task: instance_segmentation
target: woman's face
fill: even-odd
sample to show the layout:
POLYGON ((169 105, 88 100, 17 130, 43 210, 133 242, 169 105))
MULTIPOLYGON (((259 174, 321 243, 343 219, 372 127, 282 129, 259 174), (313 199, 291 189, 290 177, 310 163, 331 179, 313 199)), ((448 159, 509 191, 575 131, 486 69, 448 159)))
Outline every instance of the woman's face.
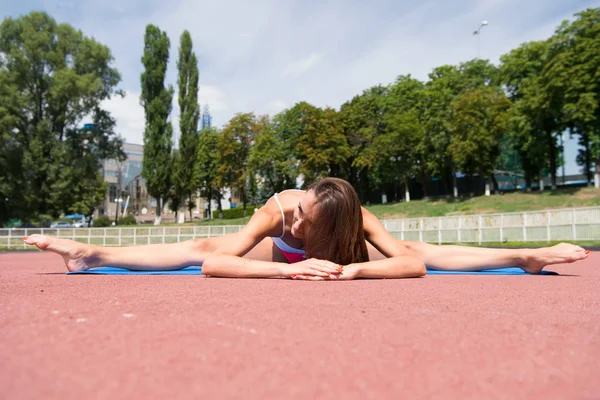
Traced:
POLYGON ((296 238, 302 239, 306 237, 314 220, 312 218, 315 212, 315 203, 316 199, 313 192, 308 190, 300 200, 294 211, 293 224, 291 230, 291 234, 296 238))

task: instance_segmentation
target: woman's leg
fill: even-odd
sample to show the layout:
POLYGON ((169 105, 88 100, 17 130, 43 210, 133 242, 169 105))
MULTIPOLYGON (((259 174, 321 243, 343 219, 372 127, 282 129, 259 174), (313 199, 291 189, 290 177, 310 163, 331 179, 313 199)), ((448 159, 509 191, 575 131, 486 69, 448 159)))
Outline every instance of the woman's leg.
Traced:
POLYGON ((570 263, 584 259, 588 256, 589 252, 579 246, 563 243, 550 247, 535 249, 498 249, 448 245, 434 245, 422 242, 397 241, 411 254, 422 260, 430 269, 445 270, 474 271, 485 269, 494 269, 506 267, 517 266, 530 273, 539 273, 545 266, 560 263, 570 263))
POLYGON ((42 250, 52 251, 62 256, 69 271, 80 271, 95 267, 107 266, 120 267, 135 270, 167 270, 180 269, 187 266, 201 264, 208 254, 226 244, 231 245, 231 241, 235 239, 232 235, 203 239, 196 239, 177 243, 122 247, 105 247, 86 244, 70 240, 35 234, 25 238, 25 243, 35 246, 42 250))

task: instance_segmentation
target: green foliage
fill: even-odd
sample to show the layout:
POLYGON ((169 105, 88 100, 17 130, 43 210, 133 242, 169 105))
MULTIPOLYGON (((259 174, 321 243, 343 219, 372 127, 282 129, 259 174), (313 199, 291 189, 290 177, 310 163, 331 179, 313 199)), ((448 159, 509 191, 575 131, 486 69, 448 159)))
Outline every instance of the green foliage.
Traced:
POLYGON ((246 188, 248 179, 255 179, 251 171, 248 167, 248 161, 250 154, 250 150, 257 130, 256 117, 251 113, 240 113, 233 117, 226 126, 222 129, 218 144, 220 164, 218 168, 217 182, 219 187, 227 187, 235 188, 239 191, 244 210, 245 210, 248 199, 246 188))
POLYGON ((101 216, 93 220, 92 226, 95 227, 108 227, 112 226, 113 220, 107 216, 101 216))
MULTIPOLYGON (((284 141, 275 121, 271 121, 268 116, 260 116, 256 122, 256 131, 255 142, 251 149, 248 161, 248 168, 258 175, 259 192, 257 195, 262 202, 273 195, 273 194, 296 186, 295 180, 297 168, 294 160, 289 158, 285 146, 284 141)), ((274 118, 276 119, 285 119, 286 110, 274 118)))
POLYGON ((115 89, 120 80, 119 72, 112 67, 113 59, 109 49, 67 24, 59 24, 46 13, 33 12, 15 19, 7 17, 0 26, 0 171, 0 199, 0 221, 15 217, 29 219, 34 215, 49 215, 56 217, 61 213, 76 209, 89 215, 101 199, 96 191, 102 159, 120 157, 122 144, 114 132, 115 121, 102 107, 102 103, 120 92, 115 89), (90 129, 82 129, 84 122, 92 122, 90 129))
POLYGON ((218 180, 219 156, 219 134, 214 128, 205 128, 199 132, 196 156, 196 163, 194 167, 194 186, 199 189, 202 196, 208 198, 209 210, 209 214, 212 215, 212 211, 210 208, 211 200, 218 195, 220 188, 218 180))
POLYGON ((144 133, 144 155, 142 169, 142 175, 146 181, 148 193, 157 199, 157 206, 156 215, 160 217, 161 213, 161 200, 165 199, 171 186, 170 176, 172 172, 171 152, 172 148, 172 126, 168 118, 172 108, 173 87, 165 88, 164 83, 169 56, 170 43, 167 34, 154 25, 147 25, 144 41, 144 53, 142 60, 145 69, 141 76, 141 83, 142 91, 140 100, 144 108, 146 121, 144 133))
POLYGON ((243 214, 251 215, 250 216, 254 214, 254 208, 249 208, 246 210, 242 209, 244 208, 232 208, 227 210, 223 210, 223 219, 234 219, 241 218, 247 216, 243 214))
POLYGON ((119 218, 117 224, 117 225, 121 226, 134 225, 138 224, 135 217, 131 215, 126 215, 128 216, 120 217, 119 218))
POLYGON ((452 112, 448 123, 451 127, 452 139, 448 149, 452 158, 460 170, 468 174, 478 174, 484 177, 488 177, 492 175, 500 154, 500 147, 503 135, 507 129, 508 123, 510 102, 500 90, 484 86, 466 91, 457 97, 451 104, 452 112))
POLYGON ((574 21, 565 21, 559 26, 554 35, 549 41, 549 51, 552 58, 544 70, 545 90, 551 93, 555 104, 561 108, 563 121, 572 132, 579 135, 579 144, 583 146, 578 157, 579 164, 583 166, 589 182, 591 178, 591 167, 592 161, 596 161, 596 171, 600 170, 600 18, 600 7, 577 13, 574 21))
MULTIPOLYGON (((180 111, 180 135, 178 156, 174 162, 173 175, 174 189, 176 196, 188 199, 187 205, 192 204, 191 200, 192 194, 196 188, 194 184, 194 166, 196 162, 197 152, 199 108, 198 101, 198 83, 199 75, 196 55, 192 50, 192 41, 189 33, 186 29, 181 36, 180 40, 179 57, 177 62, 178 72, 179 101, 180 111)), ((190 212, 190 220, 192 219, 191 208, 188 208, 190 212)))

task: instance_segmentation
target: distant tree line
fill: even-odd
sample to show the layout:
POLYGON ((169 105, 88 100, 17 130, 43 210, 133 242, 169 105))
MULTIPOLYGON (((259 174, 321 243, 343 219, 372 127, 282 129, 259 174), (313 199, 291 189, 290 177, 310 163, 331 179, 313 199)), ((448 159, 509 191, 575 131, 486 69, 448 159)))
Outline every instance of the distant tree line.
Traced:
MULTIPOLYGON (((263 201, 275 192, 295 187, 300 180, 305 186, 324 176, 340 176, 353 184, 363 201, 367 201, 373 192, 391 185, 404 188, 404 199, 410 199, 409 181, 416 179, 427 194, 427 182, 440 178, 449 185, 448 192, 458 196, 456 173, 485 178, 493 191, 498 187, 493 171, 515 161, 506 154, 518 154, 519 167, 529 189, 547 173, 551 176, 552 189, 556 189, 561 150, 559 138, 565 131, 578 137, 581 148, 577 161, 590 183, 595 167, 597 187, 600 183, 600 7, 577 13, 573 20, 563 22, 548 40, 525 43, 501 57, 500 66, 480 59, 435 68, 424 83, 408 75, 400 75, 394 82, 369 88, 337 108, 320 108, 302 101, 274 116, 239 113, 220 129, 211 128, 198 131, 198 62, 187 30, 180 37, 177 80, 180 115, 179 149, 174 150, 170 118, 174 89, 164 85, 170 45, 167 34, 154 25, 147 25, 144 43, 141 103, 145 112, 143 176, 150 194, 157 199, 157 217, 167 200, 174 210, 194 208, 192 198, 197 191, 207 199, 221 200, 223 187, 233 188, 239 194, 243 208, 263 201)), ((0 209, 0 221, 71 211, 90 214, 105 194, 98 168, 102 159, 123 157, 120 140, 114 133, 114 121, 99 102, 120 93, 116 88, 120 78, 108 49, 67 25, 58 25, 45 13, 33 13, 18 19, 7 18, 0 27, 0 165, 0 194, 4 200, 0 209), (84 117, 93 121, 88 130, 79 128, 84 117)))

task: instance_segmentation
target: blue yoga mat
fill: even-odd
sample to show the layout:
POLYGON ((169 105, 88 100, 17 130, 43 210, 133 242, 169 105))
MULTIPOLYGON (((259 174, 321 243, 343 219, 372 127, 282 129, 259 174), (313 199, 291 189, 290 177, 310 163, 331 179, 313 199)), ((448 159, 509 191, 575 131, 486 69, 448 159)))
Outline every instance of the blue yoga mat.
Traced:
MULTIPOLYGON (((134 271, 121 268, 107 267, 94 268, 89 270, 76 272, 68 272, 68 274, 91 274, 114 275, 201 275, 202 271, 200 266, 194 266, 192 267, 188 267, 178 270, 137 271, 134 271)), ((426 271, 428 275, 529 275, 519 268, 514 268, 504 268, 491 270, 473 271, 450 271, 430 270, 426 271)), ((542 271, 542 275, 558 275, 558 273, 550 271, 542 271)))

